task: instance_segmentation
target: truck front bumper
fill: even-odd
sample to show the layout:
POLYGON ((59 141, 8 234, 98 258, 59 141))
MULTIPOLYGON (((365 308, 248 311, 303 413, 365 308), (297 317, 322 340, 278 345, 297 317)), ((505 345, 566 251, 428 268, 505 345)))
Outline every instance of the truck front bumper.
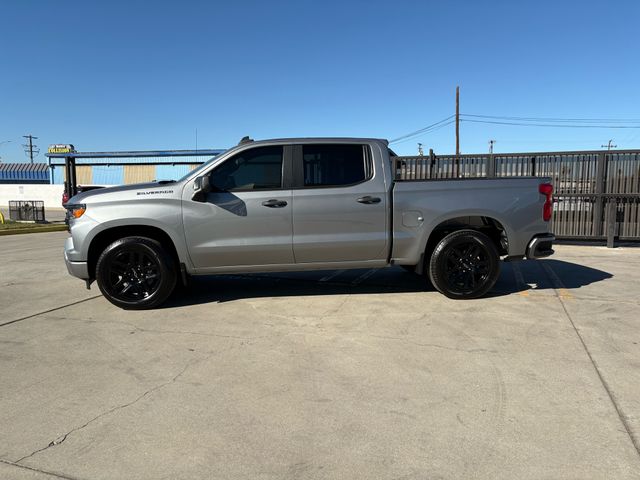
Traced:
POLYGON ((72 236, 66 239, 64 249, 64 258, 67 269, 70 275, 74 276, 81 279, 85 280, 89 279, 88 269, 88 265, 86 261, 74 261, 70 260, 70 256, 72 256, 75 252, 72 236))
POLYGON ((547 257, 553 254, 554 250, 552 248, 553 243, 555 240, 555 236, 549 233, 547 234, 538 235, 532 238, 528 245, 526 253, 526 257, 530 259, 542 258, 547 257))

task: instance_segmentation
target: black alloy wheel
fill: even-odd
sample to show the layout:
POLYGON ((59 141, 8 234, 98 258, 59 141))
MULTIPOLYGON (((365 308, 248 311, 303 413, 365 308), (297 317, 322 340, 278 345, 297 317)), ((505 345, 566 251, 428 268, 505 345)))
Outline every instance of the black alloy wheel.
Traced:
POLYGON ((155 240, 144 237, 127 237, 115 241, 105 249, 98 260, 96 268, 96 277, 100 290, 107 299, 116 306, 127 309, 144 309, 153 308, 164 302, 174 289, 176 282, 176 272, 175 261, 167 253, 160 243, 155 240))
POLYGON ((496 247, 491 239, 482 233, 472 230, 459 230, 448 235, 441 240, 434 250, 429 263, 429 276, 434 286, 447 297, 457 299, 467 299, 480 297, 492 288, 499 275, 499 255, 496 247))

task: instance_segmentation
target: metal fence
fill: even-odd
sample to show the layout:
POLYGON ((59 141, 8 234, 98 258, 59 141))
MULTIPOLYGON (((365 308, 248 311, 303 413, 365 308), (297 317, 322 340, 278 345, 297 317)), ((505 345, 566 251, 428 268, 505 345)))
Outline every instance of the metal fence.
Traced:
POLYGON ((9 201, 9 215, 11 220, 18 221, 26 221, 45 222, 45 216, 44 201, 9 201))
POLYGON ((640 150, 611 150, 607 151, 589 151, 522 153, 445 156, 436 155, 431 152, 428 156, 408 157, 396 157, 396 176, 398 180, 424 180, 450 178, 470 178, 528 176, 551 177, 554 185, 554 214, 551 227, 558 238, 607 240, 610 245, 615 237, 622 240, 640 240, 640 150))

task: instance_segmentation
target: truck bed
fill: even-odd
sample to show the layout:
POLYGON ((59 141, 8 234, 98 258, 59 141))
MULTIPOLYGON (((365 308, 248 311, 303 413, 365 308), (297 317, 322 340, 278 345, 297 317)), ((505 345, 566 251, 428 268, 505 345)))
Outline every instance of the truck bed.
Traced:
POLYGON ((421 247, 424 243, 415 239, 429 234, 441 224, 454 218, 484 217, 497 221, 507 234, 509 256, 523 256, 533 236, 547 230, 547 224, 543 220, 541 214, 545 198, 538 192, 538 185, 551 180, 544 177, 511 177, 501 178, 440 179, 426 180, 417 179, 403 180, 396 180, 392 191, 394 240, 392 258, 400 264, 419 257, 421 247))

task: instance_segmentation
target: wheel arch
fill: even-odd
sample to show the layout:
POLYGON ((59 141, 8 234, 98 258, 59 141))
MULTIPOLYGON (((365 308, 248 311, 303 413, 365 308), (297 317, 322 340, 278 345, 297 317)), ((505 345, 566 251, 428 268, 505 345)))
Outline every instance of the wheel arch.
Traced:
POLYGON ((465 229, 469 229, 479 231, 487 235, 494 243, 500 255, 509 255, 509 228, 506 222, 492 214, 465 214, 459 215, 454 214, 446 218, 437 220, 434 226, 423 241, 422 248, 422 257, 416 269, 417 273, 423 273, 425 266, 437 244, 446 236, 452 232, 465 229))
POLYGON ((175 261, 178 268, 180 260, 175 243, 169 234, 161 228, 155 226, 140 224, 135 225, 112 226, 97 233, 92 239, 88 247, 87 262, 88 272, 91 279, 95 278, 96 267, 98 259, 106 247, 115 241, 122 238, 134 236, 138 236, 150 238, 158 241, 162 245, 175 261))

